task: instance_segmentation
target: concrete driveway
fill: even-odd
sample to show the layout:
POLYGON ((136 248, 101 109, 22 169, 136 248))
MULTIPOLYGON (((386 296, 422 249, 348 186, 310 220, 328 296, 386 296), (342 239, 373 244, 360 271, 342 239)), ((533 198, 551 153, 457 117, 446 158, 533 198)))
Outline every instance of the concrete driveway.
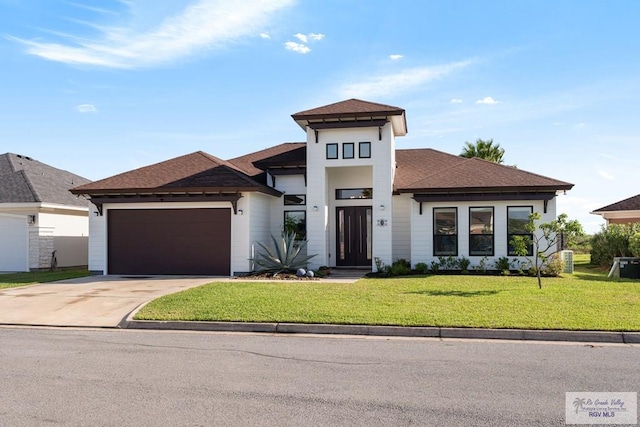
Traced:
POLYGON ((126 316, 142 304, 163 295, 173 293, 221 279, 220 277, 188 277, 166 276, 126 277, 121 276, 91 276, 24 287, 12 288, 0 290, 0 324, 64 326, 116 327, 126 316))

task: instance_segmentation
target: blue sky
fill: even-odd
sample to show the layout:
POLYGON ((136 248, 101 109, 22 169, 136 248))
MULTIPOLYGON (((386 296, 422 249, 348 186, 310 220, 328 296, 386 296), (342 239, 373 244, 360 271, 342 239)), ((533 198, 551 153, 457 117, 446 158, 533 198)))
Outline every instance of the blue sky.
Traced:
POLYGON ((606 1, 574 0, 486 1, 272 0, 259 1, 179 0, 0 0, 0 56, 2 60, 0 87, 0 151, 22 154, 94 180, 198 150, 228 159, 283 142, 302 141, 306 136, 290 117, 291 113, 354 97, 406 108, 409 134, 397 140, 397 148, 429 147, 458 155, 465 142, 491 138, 506 150, 505 163, 576 184, 574 189, 559 198, 559 210, 580 221, 590 233, 599 230, 601 219, 587 212, 639 193, 640 123, 638 119, 640 86, 640 2, 634 0, 606 1))

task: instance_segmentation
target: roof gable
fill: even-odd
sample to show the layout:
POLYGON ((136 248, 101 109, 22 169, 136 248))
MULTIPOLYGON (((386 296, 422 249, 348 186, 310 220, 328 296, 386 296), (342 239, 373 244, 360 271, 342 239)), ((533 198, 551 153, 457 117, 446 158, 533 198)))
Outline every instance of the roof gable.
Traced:
POLYGON ((299 162, 301 151, 304 151, 304 160, 306 164, 306 143, 300 142, 295 142, 291 143, 284 143, 265 149, 228 160, 228 162, 255 179, 259 179, 264 170, 254 164, 264 162, 285 160, 290 161, 299 162))
POLYGON ((0 154, 0 203, 47 203, 83 207, 87 207, 87 201, 71 194, 68 190, 76 185, 90 183, 87 179, 66 171, 58 169, 28 157, 11 153, 0 154))

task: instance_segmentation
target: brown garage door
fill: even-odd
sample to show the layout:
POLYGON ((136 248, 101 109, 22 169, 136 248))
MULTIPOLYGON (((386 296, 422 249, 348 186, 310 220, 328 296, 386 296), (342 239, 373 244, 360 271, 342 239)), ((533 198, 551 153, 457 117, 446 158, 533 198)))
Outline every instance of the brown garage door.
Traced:
POLYGON ((230 247, 231 235, 230 226, 231 214, 230 209, 137 209, 133 210, 108 210, 108 274, 174 274, 197 275, 230 275, 230 247))

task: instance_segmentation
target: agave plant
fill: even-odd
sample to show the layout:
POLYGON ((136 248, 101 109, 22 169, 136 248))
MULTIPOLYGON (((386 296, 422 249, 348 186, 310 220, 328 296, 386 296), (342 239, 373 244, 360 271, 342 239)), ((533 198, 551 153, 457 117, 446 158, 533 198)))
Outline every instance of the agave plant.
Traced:
POLYGON ((303 256, 299 253, 306 247, 308 241, 301 241, 295 242, 296 232, 284 232, 278 241, 272 234, 271 238, 273 242, 274 249, 273 250, 258 241, 258 245, 266 252, 258 254, 253 260, 260 268, 259 272, 269 272, 276 275, 282 272, 294 272, 299 268, 306 267, 307 261, 317 255, 303 256))

